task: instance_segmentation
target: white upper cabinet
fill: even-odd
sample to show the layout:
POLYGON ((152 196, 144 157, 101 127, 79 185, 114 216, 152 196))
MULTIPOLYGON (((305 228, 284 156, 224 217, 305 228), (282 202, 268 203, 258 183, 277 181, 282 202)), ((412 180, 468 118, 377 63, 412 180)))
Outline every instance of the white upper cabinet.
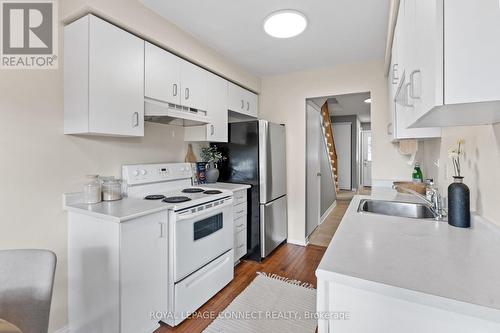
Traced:
MULTIPOLYGON (((451 104, 496 101, 500 100, 500 2, 496 0, 483 0, 479 1, 461 0, 445 0, 445 20, 444 36, 445 40, 444 60, 445 64, 445 104, 451 104)), ((497 108, 496 114, 500 113, 500 108, 497 108)))
POLYGON ((471 1, 467 0, 401 0, 398 17, 397 30, 401 24, 405 28, 394 36, 398 43, 397 53, 391 56, 396 57, 404 76, 407 85, 403 90, 407 105, 410 109, 408 127, 419 128, 488 124, 500 122, 500 61, 500 42, 500 8, 498 0, 471 1))
POLYGON ((414 118, 420 100, 416 95, 419 91, 413 88, 411 81, 415 79, 417 71, 413 69, 418 55, 408 51, 408 46, 416 43, 417 38, 415 32, 416 9, 414 0, 401 0, 399 10, 397 23, 393 42, 390 72, 388 79, 389 103, 391 121, 388 127, 388 134, 391 135, 393 140, 408 139, 420 139, 437 137, 441 136, 441 128, 409 128, 414 118))
POLYGON ((185 141, 199 141, 222 142, 228 142, 228 112, 227 99, 228 81, 218 76, 208 72, 207 83, 207 110, 210 116, 211 123, 207 125, 187 127, 185 129, 185 141))
POLYGON ((229 110, 252 117, 257 118, 258 116, 258 96, 251 92, 232 83, 229 83, 228 94, 228 106, 229 110))
POLYGON ((148 42, 145 42, 145 90, 144 95, 149 98, 175 104, 180 105, 181 103, 181 59, 178 57, 148 42))
POLYGON ((181 60, 181 105, 196 109, 207 111, 207 80, 209 72, 195 65, 184 60, 181 60))
POLYGON ((191 63, 184 60, 161 48, 147 42, 145 44, 145 97, 165 102, 205 111, 207 110, 207 80, 209 72, 191 63))
POLYGON ((89 134, 127 136, 144 136, 144 41, 131 34, 92 15, 87 15, 66 26, 64 30, 64 134, 89 134))

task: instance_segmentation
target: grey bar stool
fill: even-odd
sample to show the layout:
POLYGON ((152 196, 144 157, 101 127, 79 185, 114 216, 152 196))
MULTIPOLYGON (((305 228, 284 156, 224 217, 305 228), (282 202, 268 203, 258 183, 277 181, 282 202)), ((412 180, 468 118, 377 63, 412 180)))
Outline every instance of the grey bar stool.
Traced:
POLYGON ((16 326, 24 333, 47 333, 56 263, 56 256, 53 252, 46 250, 4 250, 0 251, 0 318, 16 326))

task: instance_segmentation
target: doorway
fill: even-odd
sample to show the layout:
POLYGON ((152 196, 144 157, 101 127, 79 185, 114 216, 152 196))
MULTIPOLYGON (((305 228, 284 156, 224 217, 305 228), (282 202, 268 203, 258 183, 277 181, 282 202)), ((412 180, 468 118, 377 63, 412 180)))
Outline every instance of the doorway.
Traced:
POLYGON ((364 187, 372 187, 372 134, 371 130, 361 130, 361 154, 362 158, 361 169, 361 185, 364 187))
POLYGON ((338 165, 337 163, 338 177, 338 181, 339 189, 343 190, 352 191, 352 174, 351 176, 352 168, 351 169, 352 161, 352 155, 351 157, 352 149, 352 122, 342 122, 338 123, 332 123, 334 139, 337 152, 338 165))
POLYGON ((331 240, 342 218, 354 195, 358 193, 367 194, 365 190, 371 185, 371 101, 369 92, 347 94, 306 99, 306 208, 305 237, 310 244, 321 246, 327 246, 331 240))

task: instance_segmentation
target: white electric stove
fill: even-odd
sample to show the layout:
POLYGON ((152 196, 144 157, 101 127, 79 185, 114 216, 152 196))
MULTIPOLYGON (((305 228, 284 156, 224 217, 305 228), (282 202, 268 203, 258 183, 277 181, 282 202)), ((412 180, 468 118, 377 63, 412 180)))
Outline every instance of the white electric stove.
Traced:
POLYGON ((179 324, 191 313, 195 311, 232 280, 234 275, 233 262, 233 193, 229 190, 192 186, 193 166, 189 163, 163 163, 153 164, 123 165, 122 170, 125 196, 144 200, 155 201, 168 207, 168 231, 169 248, 168 281, 168 313, 163 321, 172 326, 179 324))

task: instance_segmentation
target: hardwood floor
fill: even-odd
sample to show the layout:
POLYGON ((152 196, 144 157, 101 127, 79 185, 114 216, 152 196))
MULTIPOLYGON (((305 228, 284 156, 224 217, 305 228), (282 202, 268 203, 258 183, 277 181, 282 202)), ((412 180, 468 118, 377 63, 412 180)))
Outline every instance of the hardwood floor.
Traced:
MULTIPOLYGON (((259 263, 252 261, 244 261, 235 267, 235 279, 221 291, 198 310, 198 313, 216 314, 225 309, 237 295, 241 293, 251 282, 255 277, 257 272, 274 273, 289 278, 311 283, 316 287, 316 282, 315 271, 326 249, 326 248, 313 245, 309 245, 305 247, 289 244, 284 244, 277 249, 267 258, 263 262, 259 263)), ((155 333, 182 332, 196 333, 201 332, 211 323, 212 319, 201 318, 197 317, 188 319, 175 328, 165 325, 155 331, 155 333)))
POLYGON ((317 227, 309 237, 309 244, 320 246, 327 247, 331 241, 350 203, 350 199, 348 200, 342 200, 338 199, 335 207, 332 211, 326 218, 324 222, 317 227))
POLYGON ((349 191, 345 191, 341 190, 337 195, 337 204, 330 214, 326 217, 325 221, 317 227, 309 237, 309 244, 327 247, 331 241, 354 195, 370 195, 372 189, 368 187, 361 187, 357 192, 349 191))

